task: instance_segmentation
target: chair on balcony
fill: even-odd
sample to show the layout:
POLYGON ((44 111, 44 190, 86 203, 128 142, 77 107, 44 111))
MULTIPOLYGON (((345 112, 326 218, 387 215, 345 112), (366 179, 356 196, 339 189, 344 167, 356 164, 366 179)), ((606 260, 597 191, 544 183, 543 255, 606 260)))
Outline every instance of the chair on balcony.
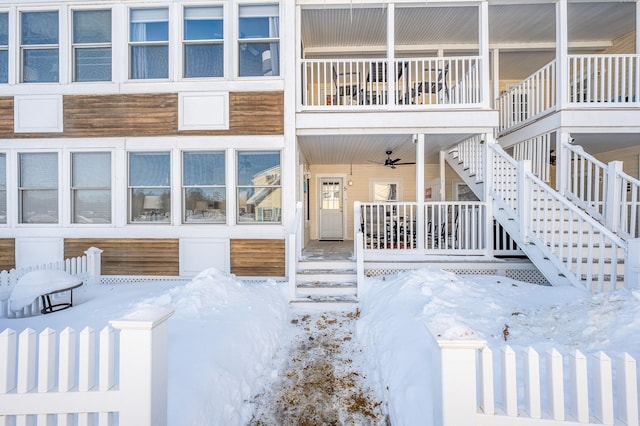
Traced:
MULTIPOLYGON (((365 86, 365 92, 363 98, 366 104, 389 104, 388 81, 389 75, 387 62, 375 62, 368 65, 368 73, 365 86)), ((397 82, 401 78, 404 66, 399 66, 397 76, 395 77, 397 82)))
POLYGON ((422 81, 416 81, 412 90, 411 96, 413 104, 428 104, 432 102, 424 102, 424 96, 433 94, 437 96, 443 91, 444 95, 444 101, 448 103, 449 101, 448 73, 449 69, 449 63, 446 63, 444 67, 440 68, 438 75, 436 80, 422 81), (418 97, 423 97, 422 101, 418 101, 418 97))
POLYGON ((336 95, 335 104, 340 105, 356 105, 362 103, 361 100, 362 90, 360 80, 360 74, 357 72, 348 72, 338 73, 334 65, 332 68, 333 80, 336 95))

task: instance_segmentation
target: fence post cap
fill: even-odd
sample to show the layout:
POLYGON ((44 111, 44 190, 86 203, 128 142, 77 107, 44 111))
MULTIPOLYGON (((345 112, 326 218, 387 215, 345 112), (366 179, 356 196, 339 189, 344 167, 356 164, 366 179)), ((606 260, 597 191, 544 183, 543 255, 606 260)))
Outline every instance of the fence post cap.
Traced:
POLYGON ((127 329, 150 330, 165 322, 176 310, 173 308, 161 306, 149 306, 144 308, 138 309, 127 314, 118 320, 114 320, 108 321, 113 328, 120 329, 127 329))
POLYGON ((437 339, 438 346, 442 349, 480 349, 485 346, 486 346, 487 342, 483 340, 465 340, 441 339, 437 339))
POLYGON ((104 251, 96 247, 91 247, 85 251, 85 254, 93 253, 97 253, 99 254, 103 252, 104 251))

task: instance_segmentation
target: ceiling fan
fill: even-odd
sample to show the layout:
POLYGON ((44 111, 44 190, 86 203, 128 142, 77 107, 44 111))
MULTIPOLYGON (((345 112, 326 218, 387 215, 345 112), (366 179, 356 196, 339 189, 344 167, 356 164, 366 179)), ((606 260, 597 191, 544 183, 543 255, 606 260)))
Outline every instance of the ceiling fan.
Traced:
POLYGON ((386 150, 387 157, 384 162, 378 162, 369 160, 369 161, 389 167, 393 169, 395 169, 397 165, 411 165, 416 163, 414 162, 400 162, 401 160, 400 158, 392 159, 391 157, 392 151, 390 150, 386 150))

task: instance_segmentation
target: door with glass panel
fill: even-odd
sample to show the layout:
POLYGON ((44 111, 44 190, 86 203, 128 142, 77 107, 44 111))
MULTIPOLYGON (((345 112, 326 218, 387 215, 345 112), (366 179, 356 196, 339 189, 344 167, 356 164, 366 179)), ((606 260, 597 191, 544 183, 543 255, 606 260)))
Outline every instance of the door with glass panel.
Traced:
POLYGON ((320 178, 320 182, 319 223, 319 239, 323 240, 344 240, 343 195, 343 179, 339 177, 320 178))

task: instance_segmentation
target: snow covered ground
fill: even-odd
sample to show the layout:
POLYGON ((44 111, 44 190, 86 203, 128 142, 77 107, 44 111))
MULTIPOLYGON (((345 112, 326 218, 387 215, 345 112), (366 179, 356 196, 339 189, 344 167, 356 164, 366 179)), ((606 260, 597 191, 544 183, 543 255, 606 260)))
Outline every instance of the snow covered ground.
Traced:
MULTIPOLYGON (((431 417, 432 408, 426 403, 431 395, 429 369, 430 351, 427 327, 441 337, 484 339, 496 347, 505 344, 503 331, 508 324, 508 343, 515 348, 533 346, 541 352, 553 346, 565 354, 577 347, 587 355, 602 350, 613 356, 625 351, 640 359, 640 340, 636 337, 640 324, 640 291, 620 291, 603 295, 592 295, 575 288, 544 287, 493 276, 459 276, 427 268, 400 274, 366 279, 355 325, 355 338, 343 342, 355 352, 362 350, 364 358, 361 368, 375 394, 386 401, 383 407, 393 425, 416 425, 431 417)), ((75 307, 48 315, 19 319, 0 319, 0 330, 8 327, 20 331, 29 326, 39 332, 48 326, 60 332, 68 325, 78 331, 88 325, 99 331, 111 320, 147 305, 173 306, 177 310, 169 322, 169 378, 168 413, 170 425, 246 425, 251 421, 256 407, 252 401, 281 374, 290 352, 282 349, 294 343, 299 332, 296 314, 289 311, 284 283, 269 281, 244 282, 211 269, 188 282, 148 282, 105 284, 77 289, 74 293, 75 307)), ((314 321, 320 314, 314 313, 309 321, 314 321)))

